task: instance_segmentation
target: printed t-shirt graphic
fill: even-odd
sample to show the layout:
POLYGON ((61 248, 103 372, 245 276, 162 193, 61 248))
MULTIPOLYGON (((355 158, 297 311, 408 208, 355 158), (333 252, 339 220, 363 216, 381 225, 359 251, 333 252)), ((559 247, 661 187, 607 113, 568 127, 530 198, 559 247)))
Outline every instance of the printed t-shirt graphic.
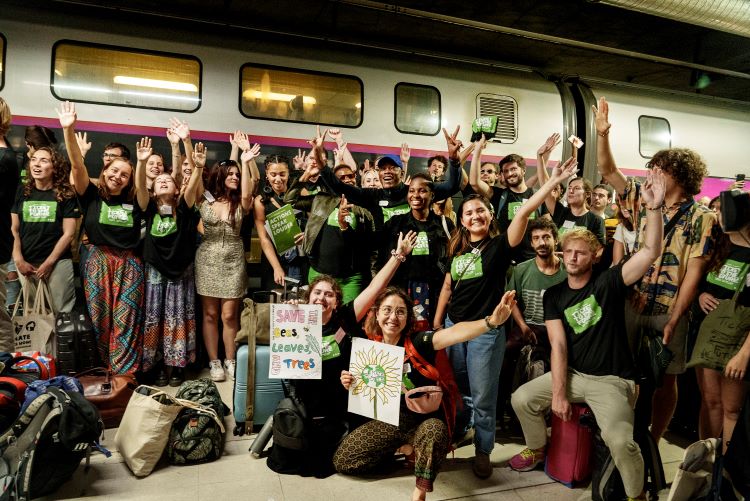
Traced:
POLYGON ((99 223, 105 225, 124 227, 133 227, 133 216, 132 214, 133 208, 132 204, 109 205, 104 201, 102 199, 99 217, 99 223))
POLYGON ((744 263, 731 259, 727 259, 718 272, 713 271, 708 274, 707 281, 712 284, 728 289, 734 292, 740 290, 744 285, 750 269, 750 263, 744 263))
POLYGON ((54 223, 56 218, 57 210, 57 202, 49 201, 42 201, 26 200, 23 204, 23 220, 27 222, 54 223))
POLYGON ((602 311, 593 294, 583 301, 565 309, 564 312, 566 318, 576 334, 580 334, 598 323, 602 316, 602 311))
POLYGON ((456 257, 452 260, 451 267, 451 274, 454 281, 483 277, 482 260, 475 252, 470 252, 456 257))

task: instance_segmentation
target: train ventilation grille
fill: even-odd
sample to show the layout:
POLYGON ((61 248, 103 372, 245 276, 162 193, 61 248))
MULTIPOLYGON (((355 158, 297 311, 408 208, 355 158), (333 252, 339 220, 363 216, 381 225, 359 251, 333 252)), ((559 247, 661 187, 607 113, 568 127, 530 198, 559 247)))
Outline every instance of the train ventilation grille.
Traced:
POLYGON ((482 93, 477 95, 476 102, 476 116, 498 116, 497 135, 490 141, 505 144, 515 143, 517 139, 518 123, 517 113, 518 107, 516 100, 510 96, 493 94, 482 93))

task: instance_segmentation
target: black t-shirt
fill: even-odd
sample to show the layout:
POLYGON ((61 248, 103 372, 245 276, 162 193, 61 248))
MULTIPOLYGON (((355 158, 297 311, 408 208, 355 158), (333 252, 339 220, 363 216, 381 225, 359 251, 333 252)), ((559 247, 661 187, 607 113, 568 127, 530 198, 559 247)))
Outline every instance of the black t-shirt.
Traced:
POLYGON ((341 230, 338 219, 339 207, 335 207, 329 215, 327 221, 323 224, 313 245, 313 250, 309 257, 311 266, 318 272, 340 278, 346 278, 359 271, 355 268, 356 252, 361 250, 357 243, 357 229, 359 224, 367 224, 358 218, 356 214, 350 212, 349 219, 349 227, 346 231, 341 230))
MULTIPOLYGON (((61 202, 57 202, 55 189, 41 191, 33 187, 29 197, 23 196, 23 185, 18 190, 12 212, 17 214, 19 219, 22 254, 27 262, 34 264, 40 264, 49 257, 57 243, 63 234, 63 218, 77 218, 81 215, 76 200, 72 197, 61 202)), ((67 259, 71 258, 70 248, 68 245, 59 259, 67 259)))
POLYGON ((558 228, 560 237, 567 231, 574 228, 585 228, 592 232, 603 246, 605 245, 605 235, 604 220, 600 217, 590 211, 580 216, 575 216, 569 207, 564 206, 558 202, 555 209, 555 212, 552 218, 558 228))
POLYGON ((511 250, 506 233, 500 236, 473 243, 472 246, 482 251, 478 257, 475 250, 453 257, 451 261, 452 294, 448 310, 448 314, 452 322, 457 323, 462 321, 482 319, 493 312, 504 292, 506 273, 510 264, 511 250))
POLYGON ((160 214, 155 200, 150 200, 145 213, 146 223, 146 235, 144 245, 144 259, 166 277, 174 279, 179 278, 194 261, 196 248, 197 226, 200 219, 200 213, 193 208, 188 207, 184 198, 180 198, 176 211, 176 219, 171 213, 171 207, 167 206, 164 214, 160 214))
POLYGON ((109 200, 102 199, 95 184, 90 183, 83 195, 78 197, 84 216, 84 228, 91 244, 99 246, 109 246, 121 249, 133 249, 137 247, 140 240, 142 212, 136 200, 128 200, 125 195, 111 196, 109 200))
POLYGON ((0 263, 5 265, 11 258, 14 238, 11 229, 11 209, 14 203, 17 188, 19 180, 19 168, 14 150, 7 148, 0 148, 0 263))
POLYGON ((585 286, 579 289, 571 289, 566 280, 548 289, 543 298, 545 320, 561 320, 565 331, 567 346, 569 367, 585 374, 597 376, 613 375, 628 379, 634 378, 634 365, 626 334, 624 314, 624 305, 628 288, 622 279, 622 265, 617 265, 592 278, 585 286))
MULTIPOLYGON (((501 232, 506 232, 515 215, 522 204, 526 202, 534 193, 533 188, 527 188, 523 193, 516 193, 509 188, 501 189, 494 188, 492 198, 493 206, 496 211, 496 215, 501 232), (497 207, 504 191, 508 194, 502 207, 497 207)), ((533 219, 537 216, 536 211, 528 219, 533 219)))
POLYGON ((323 416, 341 418, 346 415, 348 403, 348 392, 342 385, 340 381, 341 370, 349 370, 352 337, 364 337, 357 321, 352 301, 337 308, 328 323, 323 326, 323 355, 322 376, 321 380, 293 380, 298 395, 306 405, 310 417, 318 417, 323 416), (335 339, 341 328, 340 340, 337 344, 335 339))
MULTIPOLYGON (((386 251, 381 253, 381 266, 390 255, 390 251, 396 248, 399 232, 405 235, 410 231, 417 232, 417 243, 410 255, 406 256, 406 261, 398 269, 392 281, 395 284, 405 288, 408 281, 435 282, 442 283, 448 267, 447 248, 449 238, 445 231, 442 217, 430 211, 426 221, 418 221, 411 213, 395 216, 389 220, 384 229, 386 251)), ((450 219, 446 218, 446 225, 450 233, 455 226, 450 219)))
POLYGON ((718 271, 710 271, 705 279, 703 290, 711 294, 718 299, 731 299, 737 290, 741 290, 737 300, 739 304, 750 307, 750 288, 748 284, 750 268, 750 247, 739 246, 735 244, 731 244, 730 252, 721 267, 718 271))

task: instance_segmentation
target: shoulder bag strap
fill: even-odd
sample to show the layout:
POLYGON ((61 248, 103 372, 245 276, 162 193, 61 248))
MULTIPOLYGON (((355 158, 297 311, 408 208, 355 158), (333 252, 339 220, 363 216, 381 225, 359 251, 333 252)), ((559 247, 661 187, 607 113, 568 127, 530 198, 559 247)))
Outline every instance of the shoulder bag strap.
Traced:
POLYGON ((445 233, 448 239, 450 240, 451 236, 447 223, 445 215, 442 215, 441 218, 442 226, 445 233))
POLYGON ((676 225, 679 220, 692 206, 696 202, 692 201, 692 203, 686 202, 668 222, 664 227, 664 239, 666 240, 676 226, 676 225))
MULTIPOLYGON (((489 242, 487 239, 478 249, 478 253, 474 253, 474 258, 470 261, 469 265, 473 264, 477 259, 481 258, 481 254, 484 249, 489 242)), ((460 282, 463 278, 465 274, 468 270, 469 266, 467 265, 459 276, 458 280, 456 282, 453 287, 457 287, 460 282)))
POLYGON ((404 343, 405 351, 407 355, 414 367, 416 369, 424 376, 439 383, 440 378, 440 374, 438 370, 421 356, 412 344, 410 337, 407 336, 404 343))
POLYGON ((501 195, 499 199, 495 217, 498 218, 501 210, 502 210, 505 205, 507 201, 508 195, 508 189, 506 188, 502 190, 501 195))

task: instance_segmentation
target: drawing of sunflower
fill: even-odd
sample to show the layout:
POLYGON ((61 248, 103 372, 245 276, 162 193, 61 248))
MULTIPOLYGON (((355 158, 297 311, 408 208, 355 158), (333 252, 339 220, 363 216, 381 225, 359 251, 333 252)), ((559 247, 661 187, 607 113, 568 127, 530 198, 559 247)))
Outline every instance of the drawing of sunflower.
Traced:
POLYGON ((356 352, 356 359, 352 364, 352 371, 356 382, 351 393, 355 395, 361 394, 373 402, 374 418, 377 419, 378 400, 383 404, 388 402, 390 398, 398 398, 400 394, 402 365, 401 361, 395 356, 391 357, 386 350, 376 350, 374 346, 366 352, 356 352))

